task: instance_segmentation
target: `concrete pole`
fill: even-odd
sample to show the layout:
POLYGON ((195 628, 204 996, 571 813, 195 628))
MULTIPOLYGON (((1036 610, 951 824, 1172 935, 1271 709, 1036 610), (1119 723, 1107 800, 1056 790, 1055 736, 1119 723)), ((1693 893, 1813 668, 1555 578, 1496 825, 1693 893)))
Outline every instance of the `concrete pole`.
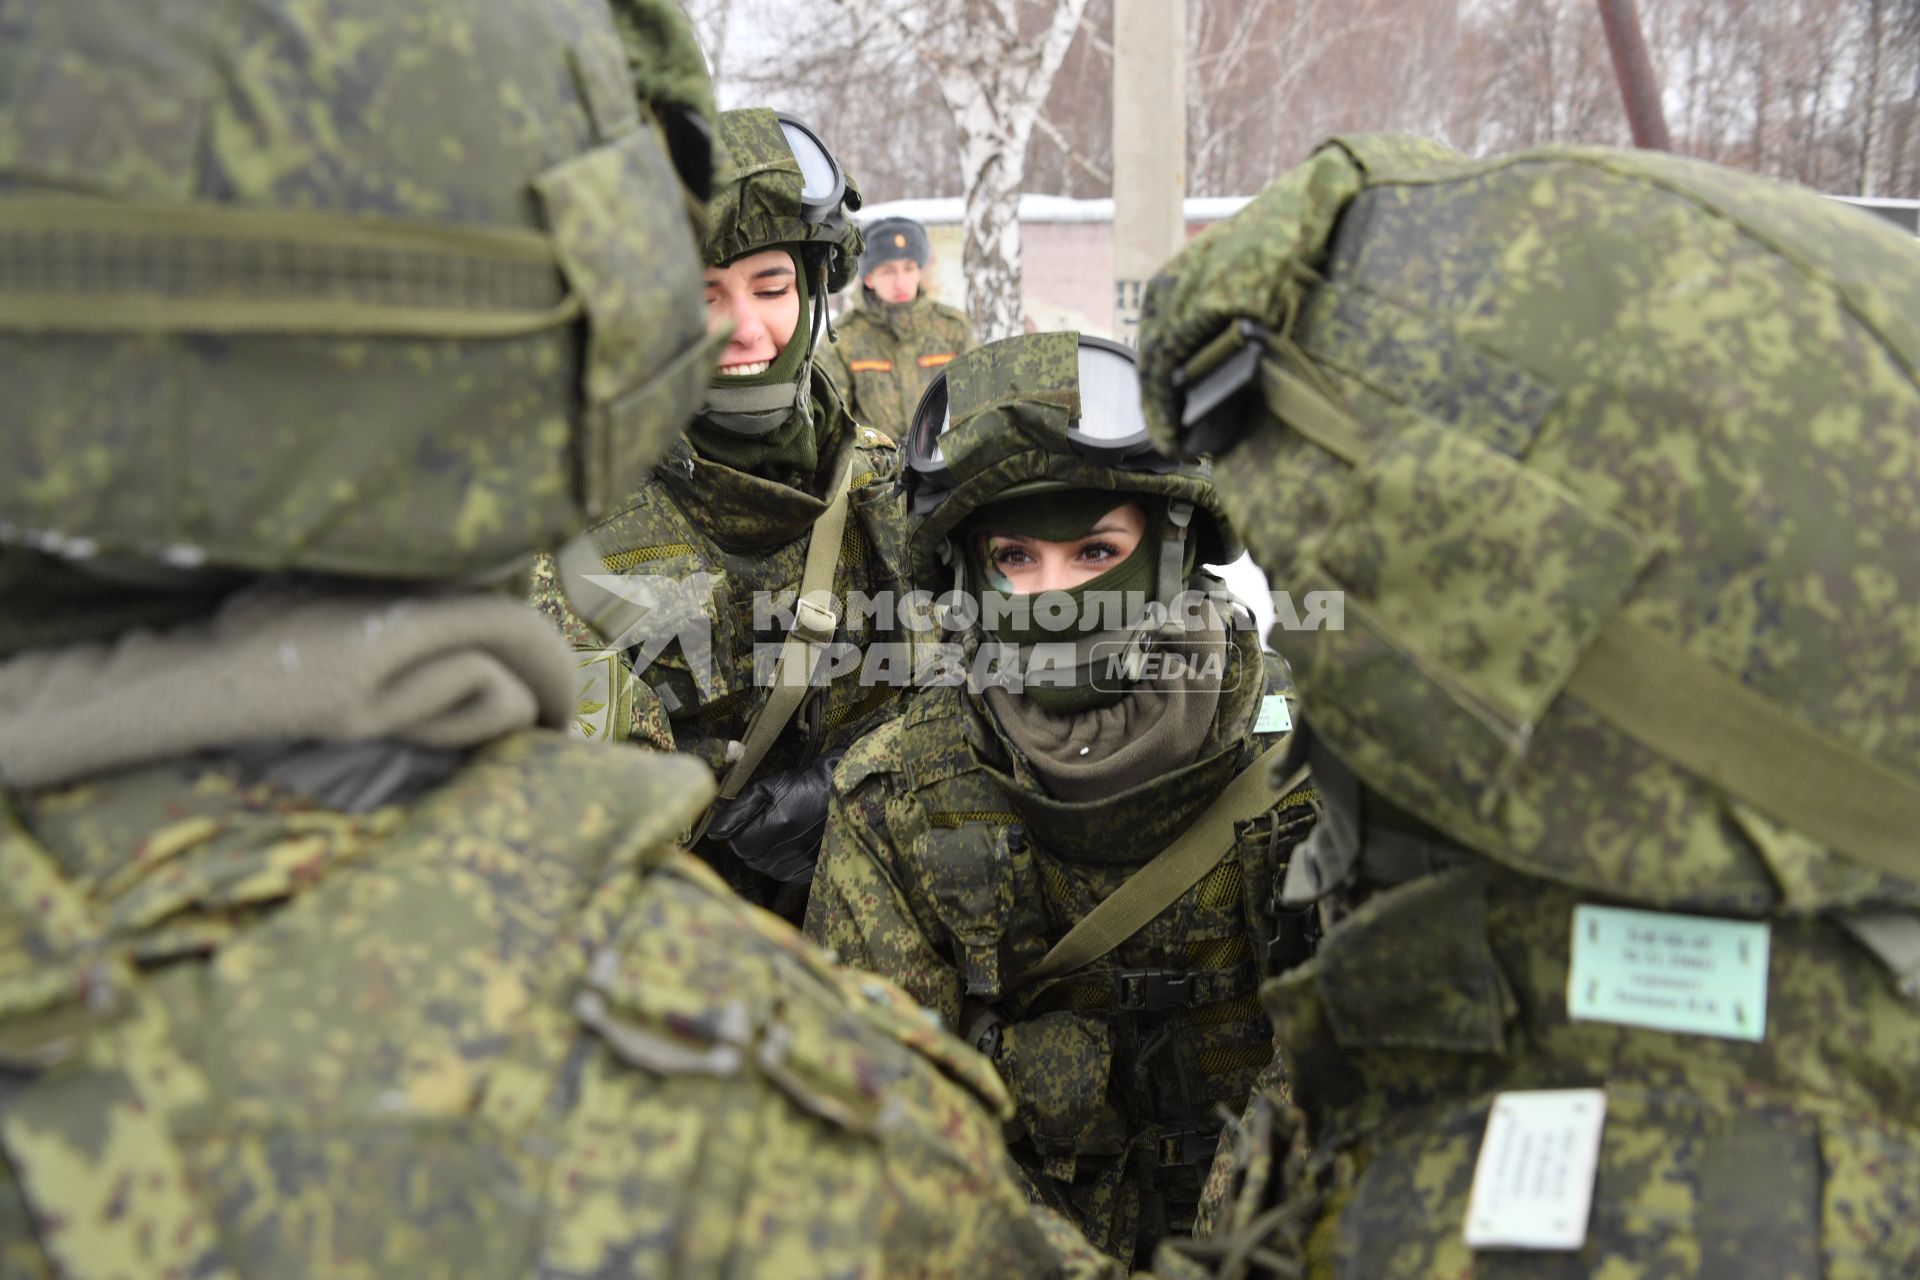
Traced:
POLYGON ((1643 149, 1671 151, 1671 144, 1662 109, 1659 86, 1655 78, 1634 0, 1598 0, 1600 13, 1635 145, 1643 149))
POLYGON ((1184 201, 1186 186, 1186 0, 1114 0, 1113 81, 1114 216, 1112 241, 1116 289, 1113 332, 1130 346, 1136 341, 1143 286, 1185 242, 1184 201))

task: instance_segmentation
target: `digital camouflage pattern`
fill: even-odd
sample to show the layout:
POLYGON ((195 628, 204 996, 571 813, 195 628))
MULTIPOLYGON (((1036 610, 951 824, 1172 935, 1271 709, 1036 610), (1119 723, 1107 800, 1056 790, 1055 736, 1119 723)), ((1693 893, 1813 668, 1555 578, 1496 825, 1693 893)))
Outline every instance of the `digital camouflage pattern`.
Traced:
POLYGON ((821 362, 832 377, 855 420, 898 439, 903 437, 925 388, 953 358, 977 345, 966 314, 921 295, 906 305, 881 303, 868 290, 864 300, 837 320, 837 340, 821 351, 821 362))
POLYGON ((1234 344, 1214 339, 1241 317, 1272 334, 1220 461, 1220 494, 1278 586, 1345 591, 1345 631, 1276 632, 1329 761, 1358 775, 1347 801, 1315 758, 1330 818, 1302 852, 1302 892, 1338 919, 1312 962, 1265 989, 1287 1064, 1293 1107, 1260 1108, 1259 1166, 1229 1191, 1214 1243, 1162 1261, 1165 1274, 1441 1277, 1488 1275, 1893 1278, 1920 1269, 1920 1015, 1909 998, 1920 891, 1874 844, 1873 815, 1897 809, 1920 763, 1920 561, 1920 257, 1909 240, 1813 194, 1671 156, 1561 147, 1474 162, 1407 139, 1353 138, 1331 144, 1177 257, 1150 292, 1142 327, 1144 383, 1156 432, 1173 444, 1182 399, 1234 344), (1766 1035, 1759 1044, 1569 1020, 1566 994, 1572 908, 1583 902, 1763 920, 1772 928, 1766 1035), (1571 1255, 1471 1253, 1461 1240, 1466 1198, 1492 1095, 1503 1088, 1604 1086, 1609 1109, 1586 1246, 1571 1255), (1726 727, 1759 705, 1776 729, 1755 737, 1726 727), (1746 781, 1777 762, 1784 783, 1760 795, 1746 781))
POLYGON ((711 791, 699 765, 527 733, 488 746, 425 801, 353 817, 321 809, 214 757, 159 765, 58 788, 5 795, 0 812, 0 999, 8 1087, 0 1108, 0 1274, 11 1280, 185 1274, 213 1277, 866 1276, 1052 1275, 1071 1234, 1035 1219, 1006 1165, 996 1120, 1007 1098, 994 1073, 887 982, 837 969, 789 929, 740 901, 672 841, 711 791))
POLYGON ((1009 1142, 1038 1199, 1070 1216, 1094 1244, 1125 1263, 1169 1232, 1188 1229, 1220 1130, 1219 1110, 1238 1111, 1272 1054, 1274 1040, 1255 996, 1259 981, 1300 956, 1269 945, 1280 928, 1273 905, 1290 851, 1312 823, 1314 792, 1300 786, 1239 830, 1234 848, 1197 885, 1106 958, 1063 978, 1022 989, 1015 981, 1073 926, 1193 822, 1231 778, 1282 736, 1250 731, 1262 695, 1284 687, 1281 672, 1243 631, 1214 731, 1198 762, 1092 804, 1053 801, 975 699, 956 688, 927 689, 904 714, 855 746, 836 772, 827 839, 809 903, 806 932, 849 964, 891 978, 950 1025, 965 1030, 986 1012, 1003 1020, 997 1064, 1017 1104, 1009 1142))
MULTIPOLYGON (((725 113, 726 170, 710 204, 711 228, 705 246, 707 264, 719 266, 756 251, 787 245, 814 245, 824 253, 828 293, 839 292, 852 279, 863 245, 860 229, 843 216, 816 223, 804 219, 801 198, 804 185, 801 169, 772 109, 748 108, 725 113)), ((854 177, 844 174, 848 187, 845 209, 857 210, 862 202, 854 177)))
POLYGON ((907 541, 916 583, 935 591, 952 579, 943 549, 950 535, 976 510, 1004 497, 1017 486, 1046 481, 1059 487, 1144 493, 1191 502, 1202 517, 1194 526, 1199 541, 1198 564, 1223 564, 1240 556, 1241 550, 1213 487, 1210 464, 1205 461, 1143 469, 1124 468, 1085 458, 1071 447, 1066 434, 1080 419, 1078 333, 1052 332, 996 341, 955 358, 944 371, 951 424, 940 438, 940 450, 952 474, 953 488, 933 509, 910 517, 907 541))
MULTIPOLYGON (((533 601, 564 631, 582 665, 579 735, 692 753, 720 774, 769 692, 770 660, 786 634, 814 523, 827 504, 808 493, 707 460, 681 441, 624 508, 586 533, 604 572, 648 584, 627 589, 648 603, 623 635, 608 635, 587 620, 603 602, 572 600, 547 557, 537 565, 533 601)), ((827 751, 847 746, 897 712, 908 681, 912 636, 901 613, 845 608, 857 597, 896 600, 908 592, 897 476, 900 456, 890 442, 848 420, 822 374, 815 372, 816 412, 826 421, 822 436, 823 473, 854 463, 852 504, 832 591, 843 606, 836 653, 819 689, 773 746, 760 773, 796 767, 827 751), (899 645, 868 663, 869 649, 899 645)), ((743 893, 762 903, 774 902, 775 886, 717 847, 704 851, 743 893)))
MULTIPOLYGON (((106 0, 17 0, 0 17, 0 357, 8 372, 0 487, 0 539, 71 555, 419 578, 489 575, 573 530, 631 490, 698 403, 710 369, 694 242, 681 187, 652 108, 636 100, 628 61, 601 0, 562 0, 535 6, 285 0, 128 6, 106 0)), ((623 6, 659 24, 677 20, 656 0, 623 6)))
MULTIPOLYGON (((256 779, 227 748, 0 796, 0 1277, 10 1280, 620 1276, 853 1277, 1095 1274, 1100 1264, 1063 1224, 1026 1204, 1000 1144, 1006 1094, 991 1071, 886 982, 837 970, 792 931, 733 896, 673 841, 713 792, 701 766, 526 730, 473 749, 418 799, 350 816, 256 779)), ((0 238, 0 356, 12 379, 0 422, 0 532, 64 551, 250 567, 290 565, 399 576, 504 571, 578 522, 585 494, 626 491, 690 413, 708 371, 682 187, 632 92, 645 56, 623 56, 600 0, 270 0, 130 6, 83 0, 0 3, 0 238), (524 275, 561 300, 560 268, 582 297, 537 336, 473 336, 522 302, 509 277, 464 282, 431 256, 455 223, 539 266, 524 275), (59 201, 75 243, 50 232, 43 187, 103 193, 59 201), (425 256, 391 275, 374 259, 418 233, 425 256), (72 295, 84 283, 115 298, 92 328, 72 295), (167 235, 213 228, 184 270, 167 235), (413 289, 445 290, 457 303, 423 319, 413 289), (37 272, 82 265, 90 269, 42 295, 37 272)), ((626 3, 627 16, 677 22, 666 3, 626 3)), ((142 565, 157 594, 175 580, 142 565)))

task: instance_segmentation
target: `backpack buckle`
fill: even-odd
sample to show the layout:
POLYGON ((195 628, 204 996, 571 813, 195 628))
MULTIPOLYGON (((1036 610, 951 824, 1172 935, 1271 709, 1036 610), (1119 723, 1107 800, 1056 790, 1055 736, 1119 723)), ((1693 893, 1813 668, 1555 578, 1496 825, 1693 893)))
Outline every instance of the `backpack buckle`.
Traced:
POLYGON ((1197 1127, 1162 1131, 1157 1140, 1158 1163, 1161 1168, 1185 1167, 1211 1163, 1216 1151, 1220 1132, 1219 1128, 1201 1128, 1197 1127))
POLYGON ((1151 1012, 1192 1007, 1190 975, 1183 971, 1161 968, 1120 969, 1114 976, 1116 1006, 1124 1011, 1151 1012))

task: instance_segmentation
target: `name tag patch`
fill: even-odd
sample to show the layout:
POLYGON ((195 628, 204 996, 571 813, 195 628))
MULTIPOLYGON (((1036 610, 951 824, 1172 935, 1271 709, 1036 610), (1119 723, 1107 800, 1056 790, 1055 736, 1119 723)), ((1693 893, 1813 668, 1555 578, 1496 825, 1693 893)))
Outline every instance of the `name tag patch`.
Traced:
POLYGON ((1263 696, 1252 730, 1256 734, 1288 731, 1293 727, 1285 696, 1276 694, 1263 696))
POLYGON ((1466 1245, 1475 1249, 1578 1250, 1585 1243, 1606 1108, 1605 1092, 1597 1089, 1504 1092, 1495 1096, 1476 1163, 1463 1234, 1466 1245))
POLYGON ((1577 1021, 1595 1021, 1759 1042, 1765 1035, 1770 928, 1767 924, 1679 914, 1619 909, 1582 904, 1575 908, 1568 993, 1568 1016, 1577 1021))
POLYGON ((949 352, 947 353, 931 353, 919 356, 917 360, 918 366, 923 369, 943 367, 955 358, 957 353, 949 352))
POLYGON ((855 359, 849 362, 850 371, 855 373, 868 372, 890 372, 893 367, 892 361, 888 359, 855 359))

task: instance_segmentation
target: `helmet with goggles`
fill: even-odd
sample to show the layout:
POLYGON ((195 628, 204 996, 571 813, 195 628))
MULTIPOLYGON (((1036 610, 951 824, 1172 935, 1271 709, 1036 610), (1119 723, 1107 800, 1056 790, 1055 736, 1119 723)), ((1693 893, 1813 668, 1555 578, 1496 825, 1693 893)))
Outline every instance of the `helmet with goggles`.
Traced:
POLYGON ((703 249, 707 266, 719 268, 751 254, 776 249, 791 251, 802 274, 801 293, 811 310, 793 336, 802 348, 767 376, 753 381, 730 378, 714 382, 707 399, 705 421, 740 435, 761 436, 784 424, 808 394, 814 341, 826 324, 828 296, 851 281, 863 246, 862 234, 846 215, 862 206, 858 186, 844 171, 819 135, 800 118, 763 107, 727 111, 719 117, 719 137, 726 163, 709 207, 709 232, 703 249))
MULTIPOLYGON (((1233 560, 1241 549, 1214 492, 1209 462, 1178 462, 1156 453, 1147 435, 1133 353, 1117 343, 1071 331, 1018 336, 980 347, 953 360, 923 393, 905 443, 904 483, 909 513, 909 544, 916 584, 957 599, 984 585, 969 580, 964 543, 977 512, 1012 499, 1072 491, 1111 491, 1116 505, 1135 497, 1156 511, 1146 542, 1133 553, 1153 556, 1150 597, 1166 610, 1186 588, 1191 565, 1233 560)), ((1143 625, 1078 637, 1082 658, 1102 643, 1120 639, 1137 646, 1143 625)), ((949 625, 959 626, 954 610, 945 610, 949 625)))

